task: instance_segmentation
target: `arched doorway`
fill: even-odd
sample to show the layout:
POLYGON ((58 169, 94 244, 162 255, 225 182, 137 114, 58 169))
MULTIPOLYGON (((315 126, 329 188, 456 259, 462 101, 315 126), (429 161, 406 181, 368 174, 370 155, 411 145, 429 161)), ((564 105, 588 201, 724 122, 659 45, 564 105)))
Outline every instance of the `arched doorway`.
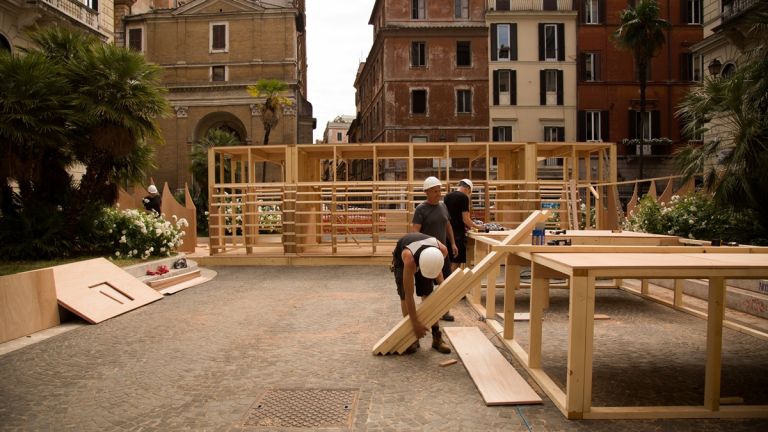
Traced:
POLYGON ((209 130, 215 129, 219 129, 230 132, 236 136, 243 145, 249 144, 250 140, 247 134, 245 126, 238 117, 228 112, 214 112, 203 117, 198 123, 195 129, 194 136, 194 141, 197 142, 207 135, 209 130))
POLYGON ((12 51, 10 42, 9 41, 4 35, 0 34, 0 50, 4 50, 10 52, 12 51))

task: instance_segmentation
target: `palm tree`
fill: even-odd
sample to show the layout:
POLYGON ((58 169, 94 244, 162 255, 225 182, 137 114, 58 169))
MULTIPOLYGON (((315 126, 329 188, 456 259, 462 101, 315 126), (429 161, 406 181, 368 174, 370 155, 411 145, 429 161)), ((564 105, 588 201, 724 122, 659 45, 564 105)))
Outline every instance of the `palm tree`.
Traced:
POLYGON ((688 177, 704 173, 704 187, 714 194, 716 202, 724 208, 739 211, 745 209, 753 210, 763 229, 768 229, 768 175, 768 95, 768 60, 766 56, 768 48, 768 4, 763 2, 750 16, 753 21, 749 34, 755 48, 744 53, 739 69, 729 77, 708 77, 701 86, 695 88, 686 96, 678 107, 677 115, 684 123, 684 133, 689 136, 696 136, 709 131, 715 137, 697 145, 690 143, 676 154, 677 161, 682 173, 688 177))
POLYGON ((111 205, 117 195, 117 186, 121 181, 143 179, 153 163, 153 148, 148 142, 153 139, 161 143, 157 120, 170 110, 159 86, 160 68, 146 63, 142 56, 125 48, 103 44, 94 37, 63 28, 51 27, 38 30, 30 35, 38 47, 27 49, 20 55, 3 54, 0 59, 0 155, 5 163, 0 170, 2 194, 0 243, 5 243, 3 231, 18 244, 23 237, 30 241, 29 248, 17 247, 22 255, 58 255, 51 237, 75 251, 89 248, 88 235, 92 230, 96 215, 103 206, 111 205), (80 182, 74 184, 68 170, 76 164, 82 165, 86 171, 80 182), (9 190, 6 183, 15 179, 19 185, 18 193, 9 190))
POLYGON ((651 59, 659 53, 666 40, 664 31, 669 28, 669 23, 659 17, 660 9, 656 0, 640 0, 635 7, 630 6, 620 13, 620 27, 612 34, 618 47, 632 51, 639 76, 640 84, 640 143, 639 178, 643 178, 644 143, 646 93, 649 63, 651 59))
POLYGON ((264 136, 263 145, 269 144, 269 138, 271 131, 279 122, 279 114, 283 107, 287 107, 293 104, 292 100, 280 94, 289 89, 288 84, 279 80, 273 79, 261 79, 256 84, 246 87, 249 94, 258 98, 264 98, 264 101, 258 105, 262 117, 262 121, 264 128, 264 136))

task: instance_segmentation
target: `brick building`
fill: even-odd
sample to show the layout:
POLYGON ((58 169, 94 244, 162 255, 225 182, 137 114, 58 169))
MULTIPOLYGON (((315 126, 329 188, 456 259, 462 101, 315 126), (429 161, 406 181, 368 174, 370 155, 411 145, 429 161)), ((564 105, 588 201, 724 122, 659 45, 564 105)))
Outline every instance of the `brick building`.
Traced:
POLYGON ((488 40, 485 22, 485 3, 481 1, 376 0, 368 23, 374 26, 374 42, 366 61, 362 66, 355 83, 359 113, 354 129, 356 139, 362 142, 393 142, 488 141, 488 40))
MULTIPOLYGON (((311 143, 314 123, 311 104, 306 100, 307 90, 305 15, 304 1, 278 0, 263 2, 240 0, 196 0, 185 2, 170 0, 116 0, 117 39, 131 48, 143 52, 148 61, 160 65, 164 70, 163 84, 168 90, 167 97, 174 110, 171 117, 159 120, 166 143, 157 149, 156 158, 158 169, 153 175, 157 182, 168 181, 172 189, 183 187, 185 182, 190 182, 189 159, 192 144, 202 139, 211 128, 230 130, 246 145, 260 145, 263 141, 264 130, 257 104, 262 101, 249 95, 245 88, 261 79, 278 79, 288 84, 290 89, 283 95, 292 100, 293 105, 284 109, 277 127, 271 131, 270 144, 311 143)), ((267 179, 280 179, 279 167, 268 165, 267 179)))

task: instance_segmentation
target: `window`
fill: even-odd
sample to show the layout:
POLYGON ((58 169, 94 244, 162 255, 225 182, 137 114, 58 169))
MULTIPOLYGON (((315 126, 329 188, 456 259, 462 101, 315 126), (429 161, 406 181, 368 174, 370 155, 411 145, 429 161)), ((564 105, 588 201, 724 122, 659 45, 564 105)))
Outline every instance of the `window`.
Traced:
POLYGON ((343 132, 337 132, 337 136, 336 138, 338 142, 341 142, 343 140, 342 133, 343 132))
POLYGON ((411 142, 418 143, 424 143, 428 142, 428 137, 426 136, 412 136, 411 138, 411 142))
POLYGON ((143 52, 143 28, 129 28, 127 32, 128 32, 128 48, 135 51, 143 52))
POLYGON ((210 23, 210 52, 227 52, 228 48, 228 25, 225 23, 210 23))
POLYGON ((599 53, 582 53, 582 81, 600 81, 600 72, 599 53))
POLYGON ((471 66, 471 47, 469 41, 458 41, 456 51, 457 66, 471 66))
POLYGON ((683 9, 682 13, 684 14, 683 19, 685 23, 690 24, 702 24, 702 0, 685 0, 683 5, 683 9))
POLYGON ((226 67, 222 65, 211 66, 211 81, 216 82, 221 82, 226 81, 226 67))
POLYGON ((599 24, 600 22, 599 0, 584 0, 584 23, 589 24, 599 24))
POLYGON ((426 114, 427 110, 427 91, 423 89, 417 90, 411 90, 411 114, 426 114))
POLYGON ((425 12, 425 0, 412 0, 412 19, 426 19, 425 12))
POLYGON ((557 5, 558 1, 556 0, 543 0, 543 10, 548 11, 556 11, 557 9, 557 5))
POLYGON ((539 61, 565 61, 564 44, 564 24, 560 23, 551 24, 541 23, 539 25, 539 61))
POLYGON ((426 42, 412 42, 411 51, 411 67, 422 67, 426 66, 426 42))
POLYGON ((690 81, 697 82, 702 80, 703 62, 702 56, 691 53, 681 53, 681 81, 690 81))
POLYGON ((510 70, 502 69, 493 72, 493 105, 516 105, 516 70, 510 70))
POLYGON ((544 142, 560 142, 565 141, 564 132, 564 127, 556 126, 544 126, 544 142))
POLYGON ((595 141, 600 142, 602 141, 601 132, 601 116, 599 111, 587 111, 586 113, 585 126, 585 135, 586 141, 595 141))
POLYGON ((457 113, 472 113, 472 95, 471 90, 462 89, 456 91, 456 99, 457 103, 456 108, 457 113))
POLYGON ((540 105, 563 105, 563 71, 549 69, 551 70, 540 70, 540 105))
POLYGON ((727 63, 724 67, 723 65, 722 71, 721 73, 723 78, 730 78, 736 71, 736 66, 732 63, 727 63))
POLYGON ((496 10, 501 11, 509 11, 510 9, 510 0, 496 0, 496 10))
POLYGON ((512 126, 495 126, 492 128, 493 140, 495 142, 505 142, 512 141, 512 126))
MULTIPOLYGON (((643 138, 647 140, 660 137, 660 111, 656 110, 650 110, 645 112, 645 120, 642 128, 643 138)), ((630 126, 629 135, 630 138, 639 138, 641 129, 640 120, 640 111, 633 111, 629 111, 629 128, 630 126)))
POLYGON ((455 18, 460 19, 469 19, 469 0, 455 0, 455 18))
POLYGON ((496 61, 504 61, 517 60, 517 24, 491 24, 491 60, 496 61))
POLYGON ((461 135, 456 137, 456 142, 473 142, 474 140, 472 135, 461 135))
POLYGON ((85 2, 88 7, 94 10, 98 11, 98 0, 88 0, 85 2))

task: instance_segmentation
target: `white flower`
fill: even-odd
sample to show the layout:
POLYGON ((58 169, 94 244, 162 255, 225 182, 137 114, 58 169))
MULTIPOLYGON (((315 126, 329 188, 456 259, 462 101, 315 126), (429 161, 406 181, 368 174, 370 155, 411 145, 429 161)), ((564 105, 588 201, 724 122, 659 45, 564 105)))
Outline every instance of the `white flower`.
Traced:
POLYGON ((127 241, 126 236, 124 235, 119 239, 119 243, 126 243, 127 241))
POLYGON ((156 228, 158 229, 155 229, 155 234, 159 235, 162 234, 162 230, 160 228, 156 228))
POLYGON ((120 252, 118 251, 116 251, 115 254, 115 256, 119 257, 120 256, 120 252))

